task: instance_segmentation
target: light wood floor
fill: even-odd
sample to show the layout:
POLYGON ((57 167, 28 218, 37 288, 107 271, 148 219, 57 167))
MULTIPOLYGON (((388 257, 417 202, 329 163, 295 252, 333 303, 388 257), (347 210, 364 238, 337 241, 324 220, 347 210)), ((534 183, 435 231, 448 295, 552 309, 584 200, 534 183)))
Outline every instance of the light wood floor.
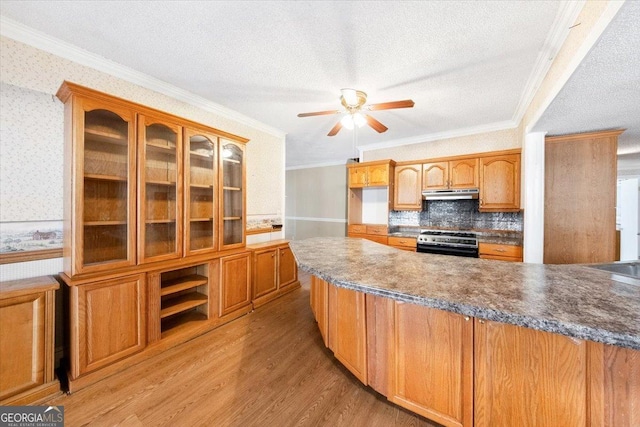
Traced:
POLYGON ((302 288, 266 305, 239 319, 73 394, 61 396, 46 403, 64 406, 66 426, 73 427, 86 425, 97 426, 303 426, 437 426, 388 402, 383 396, 364 386, 338 362, 323 344, 309 307, 309 276, 301 273, 302 288))

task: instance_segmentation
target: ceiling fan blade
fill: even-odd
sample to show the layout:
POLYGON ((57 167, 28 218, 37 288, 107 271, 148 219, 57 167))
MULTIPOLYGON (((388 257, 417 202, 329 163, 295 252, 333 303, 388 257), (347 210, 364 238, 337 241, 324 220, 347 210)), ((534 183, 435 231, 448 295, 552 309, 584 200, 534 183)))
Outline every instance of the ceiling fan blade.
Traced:
POLYGON ((335 110, 329 110, 327 111, 312 112, 306 113, 301 113, 296 116, 299 117, 307 117, 312 116, 327 115, 336 114, 340 112, 341 111, 335 110))
POLYGON ((388 128, 380 122, 371 116, 369 115, 365 115, 365 118, 369 126, 371 127, 379 133, 382 133, 389 129, 388 128))
POLYGON ((368 109, 372 111, 379 110, 384 110, 402 108, 412 108, 415 104, 413 100, 401 100, 399 101, 387 102, 368 105, 368 109))
POLYGON ((328 136, 335 136, 342 128, 341 120, 340 122, 339 120, 333 128, 332 128, 328 134, 328 136))

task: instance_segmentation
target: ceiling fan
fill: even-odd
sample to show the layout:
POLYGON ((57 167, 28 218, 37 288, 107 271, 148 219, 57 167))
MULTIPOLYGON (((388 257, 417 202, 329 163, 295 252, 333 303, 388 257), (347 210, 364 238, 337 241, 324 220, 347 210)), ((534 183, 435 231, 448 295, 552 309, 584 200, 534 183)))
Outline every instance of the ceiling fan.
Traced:
POLYGON ((401 108, 410 108, 414 106, 414 100, 403 100, 365 105, 367 96, 365 92, 353 89, 341 89, 340 101, 345 110, 333 110, 305 113, 301 113, 296 116, 301 117, 337 114, 342 113, 346 115, 329 131, 328 136, 334 136, 344 127, 349 129, 353 129, 354 125, 360 127, 367 124, 379 133, 385 132, 388 128, 370 115, 363 113, 363 111, 370 111, 385 110, 401 108))

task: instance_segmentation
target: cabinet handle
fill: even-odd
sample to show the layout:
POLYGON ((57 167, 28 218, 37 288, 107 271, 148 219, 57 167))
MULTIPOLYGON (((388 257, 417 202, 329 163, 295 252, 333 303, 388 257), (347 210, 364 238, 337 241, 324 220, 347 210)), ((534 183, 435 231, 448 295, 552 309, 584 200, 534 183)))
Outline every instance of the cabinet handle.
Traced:
POLYGON ((271 257, 275 257, 275 253, 274 252, 271 256, 271 257))
POLYGON ((501 248, 498 248, 494 250, 497 252, 506 252, 506 250, 501 248))
POLYGON ((485 321, 481 319, 479 321, 480 324, 485 324, 485 321))
POLYGON ((467 321, 471 320, 470 319, 470 317, 468 316, 464 316, 464 320, 467 321))
POLYGON ((481 198, 479 199, 480 205, 481 206, 483 206, 483 199, 481 198))

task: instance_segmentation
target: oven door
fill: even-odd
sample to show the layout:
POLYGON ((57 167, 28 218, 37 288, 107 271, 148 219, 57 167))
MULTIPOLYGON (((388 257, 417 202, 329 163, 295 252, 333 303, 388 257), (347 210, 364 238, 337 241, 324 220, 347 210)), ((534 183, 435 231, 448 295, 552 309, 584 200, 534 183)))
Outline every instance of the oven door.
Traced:
POLYGON ((438 245, 418 244, 417 247, 417 252, 438 254, 447 255, 470 257, 478 258, 479 256, 478 247, 454 247, 438 245))

